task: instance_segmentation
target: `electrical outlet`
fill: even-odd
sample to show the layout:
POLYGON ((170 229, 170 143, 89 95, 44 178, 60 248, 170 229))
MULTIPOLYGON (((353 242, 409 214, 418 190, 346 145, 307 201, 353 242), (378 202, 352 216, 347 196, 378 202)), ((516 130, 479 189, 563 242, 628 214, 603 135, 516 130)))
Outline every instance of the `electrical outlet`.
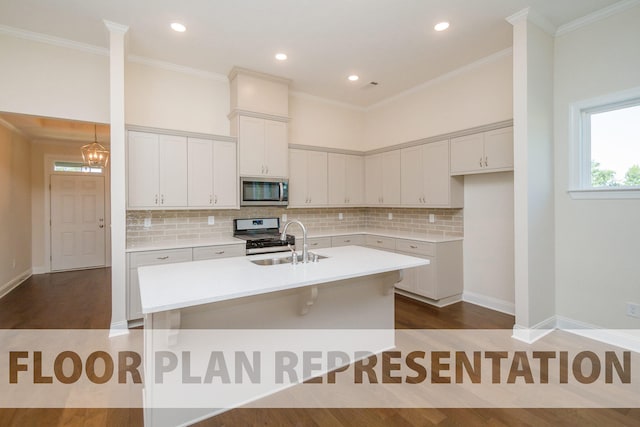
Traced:
POLYGON ((214 225, 215 223, 215 217, 213 216, 208 216, 208 225, 214 225))
POLYGON ((343 213, 338 213, 338 218, 339 220, 343 220, 344 218, 343 213))
POLYGON ((151 218, 145 218, 144 221, 144 228, 151 228, 151 218))
POLYGON ((393 215, 390 211, 388 214, 388 220, 393 220, 393 215))
POLYGON ((288 219, 288 218, 287 214, 282 214, 282 222, 285 222, 286 223, 288 219))
POLYGON ((632 303, 627 303, 627 315, 631 317, 640 318, 640 304, 632 303))
POLYGON ((429 214, 429 223, 435 223, 435 215, 433 214, 429 214))

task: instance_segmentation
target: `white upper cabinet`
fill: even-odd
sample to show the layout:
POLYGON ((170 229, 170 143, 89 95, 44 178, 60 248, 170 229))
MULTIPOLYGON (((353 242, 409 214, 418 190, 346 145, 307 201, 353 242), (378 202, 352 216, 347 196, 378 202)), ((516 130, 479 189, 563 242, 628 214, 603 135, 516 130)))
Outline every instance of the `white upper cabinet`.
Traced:
POLYGON ((131 131, 128 135, 128 207, 133 208, 162 208, 187 206, 187 141, 186 137, 162 135, 131 131))
POLYGON ((365 203, 372 206, 379 205, 400 205, 401 201, 401 174, 400 169, 401 162, 400 149, 383 153, 367 156, 365 160, 365 203))
POLYGON ((513 170, 513 128, 510 127, 452 139, 451 142, 451 175, 458 175, 493 172, 506 171, 513 170))
POLYGON ((237 195, 238 183, 236 169, 236 144, 232 142, 190 138, 188 138, 188 207, 216 208, 233 208, 238 206, 237 195))
POLYGON ((328 153, 328 204, 337 206, 344 205, 362 205, 364 201, 364 159, 362 156, 328 153))
POLYGON ((403 206, 430 207, 463 207, 463 184, 461 178, 451 177, 449 169, 449 141, 440 141, 401 150, 401 202, 403 206))
POLYGON ((283 122, 245 116, 239 116, 238 138, 240 162, 240 176, 247 176, 288 177, 288 159, 287 124, 283 122))
POLYGON ((327 205, 327 153, 323 152, 293 149, 289 149, 289 156, 290 173, 289 182, 289 207, 315 207, 327 205))

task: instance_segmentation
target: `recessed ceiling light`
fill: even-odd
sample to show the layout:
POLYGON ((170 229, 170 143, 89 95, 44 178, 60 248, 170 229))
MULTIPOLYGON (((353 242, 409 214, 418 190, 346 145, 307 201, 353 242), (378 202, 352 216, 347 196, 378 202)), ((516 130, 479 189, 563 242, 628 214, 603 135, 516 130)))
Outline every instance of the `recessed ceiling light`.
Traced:
POLYGON ((358 80, 359 78, 359 76, 355 75, 350 75, 349 77, 348 75, 348 80, 354 82, 358 80))
POLYGON ((441 22, 437 24, 436 24, 434 28, 437 31, 443 31, 449 28, 450 25, 449 22, 441 22))
POLYGON ((177 32, 184 32, 186 31, 186 27, 183 24, 175 22, 170 25, 173 30, 177 32))
POLYGON ((277 53, 275 56, 276 59, 282 61, 286 60, 287 59, 287 55, 284 53, 277 53))

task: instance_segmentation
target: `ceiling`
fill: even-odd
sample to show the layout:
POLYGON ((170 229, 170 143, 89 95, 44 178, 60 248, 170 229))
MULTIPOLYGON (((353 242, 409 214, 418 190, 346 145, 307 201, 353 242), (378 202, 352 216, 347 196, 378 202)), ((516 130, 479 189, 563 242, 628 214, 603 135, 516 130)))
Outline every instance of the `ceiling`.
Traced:
POLYGON ((4 121, 8 123, 19 130, 31 140, 45 141, 52 140, 68 141, 82 143, 92 143, 96 137, 98 142, 105 146, 109 146, 110 136, 110 126, 107 124, 97 124, 85 122, 34 116, 12 113, 0 113, 0 121, 4 121))
MULTIPOLYGON (((0 25, 41 33, 101 47, 108 48, 108 34, 103 19, 129 26, 128 39, 129 54, 166 62, 226 76, 234 65, 292 79, 291 90, 361 107, 368 107, 420 84, 512 46, 512 28, 505 18, 529 6, 556 27, 617 2, 618 0, 217 0, 46 0, 0 0, 0 25), (179 34, 169 29, 169 24, 176 21, 186 24, 187 31, 179 34), (452 26, 446 31, 438 33, 432 27, 440 21, 449 21, 452 26), (276 52, 285 52, 290 59, 281 63, 274 58, 276 52), (354 83, 347 80, 349 74, 359 74, 360 80, 354 83)), ((51 138, 55 135, 29 120, 14 125, 29 134, 51 138)), ((77 125, 63 131, 63 135, 79 137, 77 125)), ((91 132, 82 136, 85 140, 94 136, 91 132)))

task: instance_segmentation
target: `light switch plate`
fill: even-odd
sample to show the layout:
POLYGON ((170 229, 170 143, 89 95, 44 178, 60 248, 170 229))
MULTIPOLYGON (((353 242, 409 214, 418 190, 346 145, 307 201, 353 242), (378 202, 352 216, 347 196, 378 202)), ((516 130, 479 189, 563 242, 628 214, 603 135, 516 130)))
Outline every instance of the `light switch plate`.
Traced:
POLYGON ((215 217, 213 216, 208 216, 208 225, 214 225, 215 223, 215 217))
POLYGON ((433 214, 429 214, 429 223, 435 223, 435 215, 433 214))
POLYGON ((338 218, 339 220, 343 220, 344 218, 343 213, 338 213, 338 218))
POLYGON ((151 228, 151 218, 144 218, 144 228, 151 228))
POLYGON ((285 222, 286 223, 288 219, 288 218, 287 214, 282 214, 282 222, 285 222))
POLYGON ((388 214, 388 220, 393 220, 393 215, 390 211, 388 214))

